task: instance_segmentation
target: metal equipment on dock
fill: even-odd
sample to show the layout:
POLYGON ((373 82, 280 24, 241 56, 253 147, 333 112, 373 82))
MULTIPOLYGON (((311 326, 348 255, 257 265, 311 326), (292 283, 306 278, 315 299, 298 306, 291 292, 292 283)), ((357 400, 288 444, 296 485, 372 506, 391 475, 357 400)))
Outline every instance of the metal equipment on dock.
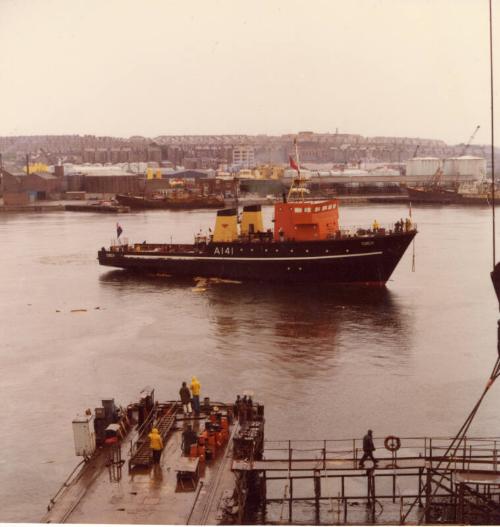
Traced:
POLYGON ((149 467, 152 463, 151 453, 149 443, 148 434, 152 428, 157 428, 164 442, 167 440, 175 425, 176 413, 180 409, 180 405, 176 403, 155 403, 144 422, 138 430, 137 437, 131 444, 130 454, 130 458, 128 463, 129 469, 139 466, 144 466, 149 467))

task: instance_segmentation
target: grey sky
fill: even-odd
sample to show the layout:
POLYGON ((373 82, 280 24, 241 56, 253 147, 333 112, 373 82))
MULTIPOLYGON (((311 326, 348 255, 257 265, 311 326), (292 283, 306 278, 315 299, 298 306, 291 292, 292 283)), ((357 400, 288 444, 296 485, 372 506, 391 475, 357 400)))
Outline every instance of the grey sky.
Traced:
MULTIPOLYGON (((0 0, 0 135, 86 133, 118 136, 172 134, 266 133, 279 134, 305 130, 358 133, 369 136, 386 135, 438 138, 451 143, 466 141, 478 123, 481 127, 474 143, 488 143, 490 138, 488 0, 285 0, 182 0, 178 1, 160 0, 0 0)), ((500 87, 500 48, 497 44, 496 83, 500 87)), ((500 0, 494 0, 495 21, 500 21, 500 0)), ((500 42, 500 24, 495 23, 496 42, 500 42)), ((499 121, 500 101, 496 101, 496 121, 499 121)))

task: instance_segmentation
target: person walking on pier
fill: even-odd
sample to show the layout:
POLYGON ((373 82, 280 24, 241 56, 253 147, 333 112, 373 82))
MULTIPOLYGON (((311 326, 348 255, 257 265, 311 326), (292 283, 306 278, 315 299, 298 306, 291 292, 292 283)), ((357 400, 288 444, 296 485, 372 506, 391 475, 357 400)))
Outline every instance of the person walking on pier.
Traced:
POLYGON ((190 388, 191 388, 193 407, 194 412, 196 416, 200 416, 200 397, 201 385, 196 376, 193 376, 192 379, 190 388))
POLYGON ((364 469, 364 463, 366 459, 370 458, 376 468, 378 462, 373 455, 373 451, 375 451, 375 447, 373 441, 372 430, 368 430, 367 434, 363 438, 363 455, 360 461, 359 467, 364 469))
POLYGON ((186 382, 182 382, 182 386, 179 392, 181 401, 183 408, 183 412, 185 416, 187 416, 185 415, 191 416, 192 412, 191 401, 191 394, 186 382))
POLYGON ((153 460, 153 465, 159 465, 162 451, 163 449, 163 441, 161 436, 157 428, 153 428, 151 432, 148 436, 150 440, 150 447, 152 452, 153 460))

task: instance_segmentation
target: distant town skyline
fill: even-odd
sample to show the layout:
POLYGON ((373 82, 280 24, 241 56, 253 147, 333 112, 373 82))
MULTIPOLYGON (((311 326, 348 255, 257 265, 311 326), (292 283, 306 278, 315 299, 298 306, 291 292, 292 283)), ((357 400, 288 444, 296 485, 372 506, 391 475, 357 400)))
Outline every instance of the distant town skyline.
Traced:
MULTIPOLYGON (((282 135, 308 130, 318 133, 350 133, 371 137, 380 136, 436 139, 451 144, 466 143, 478 124, 482 126, 475 137, 474 144, 490 144, 489 39, 488 0, 362 0, 354 1, 298 0, 214 1, 110 0, 106 2, 49 0, 40 1, 3 0, 0 4, 0 75, 3 84, 0 99, 0 136, 86 134, 116 137, 174 135, 282 135)), ((493 0, 494 34, 499 36, 500 2, 493 0)), ((496 122, 500 106, 496 103, 496 122)))

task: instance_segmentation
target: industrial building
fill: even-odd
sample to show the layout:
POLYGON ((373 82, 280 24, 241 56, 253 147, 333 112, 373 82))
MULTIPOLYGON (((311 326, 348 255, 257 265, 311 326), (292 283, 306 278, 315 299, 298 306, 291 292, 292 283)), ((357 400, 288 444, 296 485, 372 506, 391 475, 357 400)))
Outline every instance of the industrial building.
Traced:
POLYGON ((54 199, 60 199, 61 193, 64 187, 64 182, 62 178, 52 174, 44 173, 12 173, 2 169, 2 180, 4 205, 26 205, 39 200, 54 199))
POLYGON ((420 183, 432 177, 440 169, 443 173, 443 182, 448 183, 453 183, 466 181, 479 180, 483 179, 486 175, 486 159, 481 157, 467 156, 459 156, 442 159, 435 157, 417 157, 408 160, 406 167, 406 177, 408 183, 420 183))

